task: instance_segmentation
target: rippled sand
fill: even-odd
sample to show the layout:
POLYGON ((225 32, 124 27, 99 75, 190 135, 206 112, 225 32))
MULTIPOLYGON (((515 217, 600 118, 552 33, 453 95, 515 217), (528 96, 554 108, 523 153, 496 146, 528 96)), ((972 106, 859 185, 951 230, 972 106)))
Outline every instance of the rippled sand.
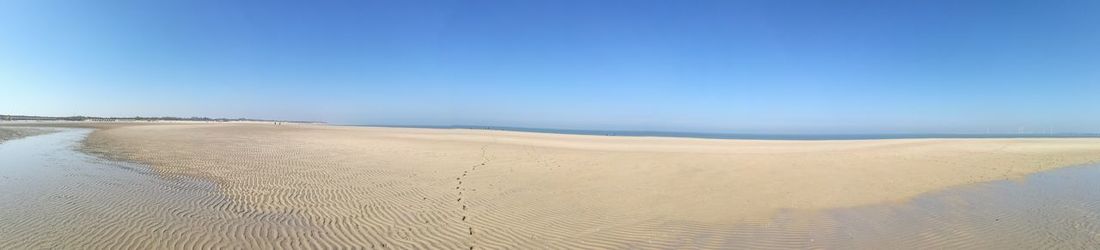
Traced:
POLYGON ((945 139, 833 141, 766 141, 584 136, 491 131, 284 125, 207 125, 109 126, 90 135, 83 150, 106 157, 148 164, 161 176, 187 176, 214 181, 220 193, 236 205, 221 212, 242 218, 271 219, 268 224, 239 221, 221 226, 225 232, 189 235, 191 241, 264 243, 290 242, 332 247, 441 248, 671 248, 694 247, 800 247, 820 245, 815 240, 837 238, 830 220, 821 220, 822 211, 907 201, 920 194, 966 184, 1014 178, 1052 168, 1094 162, 1100 158, 1100 139, 945 139))
POLYGON ((87 129, 65 129, 54 133, 5 142, 0 147, 0 226, 0 249, 85 249, 92 248, 115 249, 147 249, 244 246, 259 246, 249 240, 249 232, 223 227, 228 221, 277 228, 285 226, 281 223, 277 226, 259 219, 223 212, 233 210, 237 203, 218 193, 214 183, 196 178, 164 177, 150 172, 148 166, 108 161, 88 156, 75 151, 86 134, 92 132, 87 129), (195 235, 210 236, 196 239, 195 235), (219 238, 232 240, 213 240, 219 238))

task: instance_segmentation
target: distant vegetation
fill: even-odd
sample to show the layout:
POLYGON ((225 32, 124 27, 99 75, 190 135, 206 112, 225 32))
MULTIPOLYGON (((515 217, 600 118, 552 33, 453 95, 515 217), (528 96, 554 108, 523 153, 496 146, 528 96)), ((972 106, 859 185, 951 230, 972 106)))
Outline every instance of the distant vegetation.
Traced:
POLYGON ((120 121, 146 121, 150 122, 155 121, 194 121, 217 122, 240 122, 244 121, 253 122, 280 122, 303 123, 322 123, 324 122, 304 121, 293 121, 271 120, 258 119, 238 118, 233 119, 225 118, 193 117, 188 118, 178 117, 143 117, 139 116, 131 117, 102 117, 80 116, 57 117, 43 116, 9 115, 0 115, 0 121, 120 121))

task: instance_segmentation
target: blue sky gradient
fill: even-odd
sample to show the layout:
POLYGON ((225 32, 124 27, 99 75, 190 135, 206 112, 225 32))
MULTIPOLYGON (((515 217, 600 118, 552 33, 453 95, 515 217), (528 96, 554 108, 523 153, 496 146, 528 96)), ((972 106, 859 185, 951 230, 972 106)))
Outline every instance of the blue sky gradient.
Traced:
POLYGON ((0 114, 50 115, 242 117, 325 121, 348 124, 483 125, 552 128, 757 133, 865 133, 1100 132, 1100 1, 639 1, 120 1, 13 0, 0 2, 0 114))

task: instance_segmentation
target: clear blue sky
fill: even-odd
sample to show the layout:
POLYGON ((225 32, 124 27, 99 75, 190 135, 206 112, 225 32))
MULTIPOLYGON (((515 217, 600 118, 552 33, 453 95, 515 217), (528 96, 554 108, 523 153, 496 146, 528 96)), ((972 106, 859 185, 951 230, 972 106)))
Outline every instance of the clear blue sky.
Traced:
POLYGON ((153 116, 196 116, 315 120, 352 124, 486 125, 561 128, 770 133, 993 132, 1021 131, 1100 132, 1100 1, 876 1, 252 1, 111 1, 8 0, 0 2, 0 113, 42 115, 153 116))

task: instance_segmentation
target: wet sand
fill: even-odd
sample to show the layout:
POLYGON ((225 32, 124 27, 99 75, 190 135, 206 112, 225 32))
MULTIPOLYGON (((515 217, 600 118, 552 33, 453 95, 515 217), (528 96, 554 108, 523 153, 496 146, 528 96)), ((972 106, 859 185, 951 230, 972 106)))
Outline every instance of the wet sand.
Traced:
POLYGON ((265 224, 255 219, 234 217, 221 211, 236 204, 218 192, 214 183, 196 178, 167 177, 153 174, 148 166, 103 160, 75 151, 91 129, 59 129, 53 133, 13 140, 0 144, 0 191, 0 237, 0 249, 72 249, 76 248, 139 249, 187 248, 221 246, 249 246, 249 241, 227 242, 243 232, 220 227, 235 220, 253 225, 265 224))
POLYGON ((1100 164, 1063 168, 1036 173, 1020 179, 979 183, 921 195, 906 203, 876 205, 830 210, 819 220, 832 222, 820 224, 830 226, 816 230, 829 232, 834 236, 831 241, 821 240, 819 245, 831 248, 888 249, 908 248, 915 249, 1095 249, 1100 243, 1100 164))
MULTIPOLYGON (((103 157, 146 164, 160 176, 185 176, 215 182, 219 194, 236 204, 230 214, 246 218, 258 217, 299 218, 303 231, 274 224, 256 225, 246 223, 240 227, 269 232, 290 232, 275 239, 327 246, 405 248, 585 248, 780 247, 826 245, 814 239, 837 239, 832 221, 820 219, 832 210, 887 204, 905 204, 920 195, 969 184, 1020 178, 1035 172, 1100 161, 1100 139, 922 139, 834 141, 769 141, 590 136, 471 130, 346 127, 299 125, 224 124, 220 125, 188 125, 112 126, 96 131, 86 140, 83 150, 103 157)), ((226 241, 267 242, 273 238, 232 238, 226 241)))
POLYGON ((0 143, 10 140, 18 139, 30 136, 38 135, 53 132, 49 129, 34 128, 18 127, 0 127, 0 143))

